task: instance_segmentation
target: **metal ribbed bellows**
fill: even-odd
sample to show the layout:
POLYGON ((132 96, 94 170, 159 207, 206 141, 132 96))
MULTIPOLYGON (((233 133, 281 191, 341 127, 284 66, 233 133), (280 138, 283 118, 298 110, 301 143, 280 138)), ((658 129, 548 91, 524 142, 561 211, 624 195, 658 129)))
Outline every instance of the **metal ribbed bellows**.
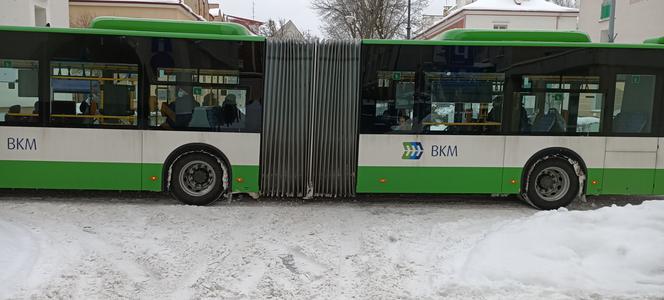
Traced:
POLYGON ((268 197, 345 197, 354 195, 356 179, 359 96, 359 77, 360 45, 359 41, 334 41, 312 42, 267 40, 266 55, 264 116, 261 147, 261 193, 268 197))

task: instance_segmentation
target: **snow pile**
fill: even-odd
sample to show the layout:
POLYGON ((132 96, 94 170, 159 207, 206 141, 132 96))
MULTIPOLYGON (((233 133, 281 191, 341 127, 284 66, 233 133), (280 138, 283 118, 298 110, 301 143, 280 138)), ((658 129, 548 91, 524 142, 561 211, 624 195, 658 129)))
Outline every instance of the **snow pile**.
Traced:
POLYGON ((524 285, 571 291, 591 291, 606 294, 628 295, 632 294, 647 295, 664 295, 664 201, 650 201, 638 206, 607 207, 592 211, 569 211, 562 209, 557 211, 539 212, 532 216, 505 224, 490 233, 472 249, 460 269, 460 278, 464 284, 494 287, 524 285))
POLYGON ((521 11, 541 11, 564 12, 576 12, 578 9, 560 6, 554 3, 543 0, 535 0, 521 1, 520 5, 513 0, 478 0, 478 1, 471 3, 460 8, 460 9, 479 10, 498 10, 521 11))
POLYGON ((0 298, 6 297, 5 293, 9 294, 20 281, 30 272, 36 256, 36 252, 37 246, 35 241, 31 239, 31 234, 22 228, 15 226, 10 223, 0 220, 0 298))

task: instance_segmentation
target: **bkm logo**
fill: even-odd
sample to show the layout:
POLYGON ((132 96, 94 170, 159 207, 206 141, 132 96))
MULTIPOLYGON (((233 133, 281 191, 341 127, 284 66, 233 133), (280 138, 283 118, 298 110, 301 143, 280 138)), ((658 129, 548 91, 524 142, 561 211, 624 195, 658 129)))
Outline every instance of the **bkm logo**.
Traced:
POLYGON ((420 142, 403 142, 404 152, 402 156, 402 159, 407 160, 419 160, 422 156, 424 152, 424 148, 420 142))

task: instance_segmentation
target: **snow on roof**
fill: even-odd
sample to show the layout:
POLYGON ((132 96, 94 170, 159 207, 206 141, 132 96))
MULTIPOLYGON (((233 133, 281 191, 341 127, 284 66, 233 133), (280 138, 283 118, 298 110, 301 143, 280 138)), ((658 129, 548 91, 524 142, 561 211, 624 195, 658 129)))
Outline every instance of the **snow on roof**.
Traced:
POLYGON ((577 13, 580 11, 575 8, 564 7, 545 0, 521 0, 519 5, 515 0, 478 0, 474 2, 460 7, 456 7, 441 19, 438 20, 432 25, 418 33, 417 36, 420 36, 439 25, 456 16, 463 11, 514 11, 527 13, 532 12, 570 13, 577 13))
POLYGON ((469 4, 458 8, 458 10, 497 10, 520 11, 540 11, 563 12, 576 12, 579 10, 575 8, 564 7, 545 0, 522 0, 520 4, 513 0, 479 0, 469 4))

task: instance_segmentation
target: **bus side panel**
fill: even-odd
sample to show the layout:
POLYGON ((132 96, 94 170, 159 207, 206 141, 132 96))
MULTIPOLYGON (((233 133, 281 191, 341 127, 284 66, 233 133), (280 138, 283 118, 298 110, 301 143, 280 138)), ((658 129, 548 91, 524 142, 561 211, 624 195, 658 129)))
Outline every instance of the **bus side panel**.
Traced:
POLYGON ((528 161, 539 152, 548 148, 567 148, 577 153, 585 163, 588 170, 587 187, 586 194, 594 195, 602 193, 602 178, 605 157, 606 137, 587 137, 541 136, 506 136, 505 155, 505 170, 503 180, 504 183, 510 183, 503 188, 503 193, 517 193, 522 185, 521 181, 522 171, 528 161), (591 184, 594 180, 597 184, 591 184), (515 180, 515 184, 511 183, 515 180))
POLYGON ((140 175, 141 171, 140 158, 140 130, 116 130, 59 128, 12 127, 0 127, 0 188, 84 189, 97 190, 141 190, 140 175))
POLYGON ((603 194, 622 195, 645 195, 652 194, 654 185, 657 156, 658 138, 644 137, 608 137, 607 140, 605 165, 603 194))
POLYGON ((143 132, 143 172, 142 176, 143 190, 161 191, 163 164, 171 153, 181 146, 194 143, 201 143, 213 146, 220 150, 227 157, 232 168, 232 187, 234 192, 259 192, 259 181, 260 133, 254 133, 195 132, 184 131, 147 130, 143 132))
POLYGON ((659 138, 658 141, 657 159, 655 172, 654 187, 653 194, 658 195, 664 195, 664 138, 659 138))
POLYGON ((481 136, 407 135, 378 135, 360 134, 357 193, 501 193, 502 166, 505 137, 499 136, 481 136))

